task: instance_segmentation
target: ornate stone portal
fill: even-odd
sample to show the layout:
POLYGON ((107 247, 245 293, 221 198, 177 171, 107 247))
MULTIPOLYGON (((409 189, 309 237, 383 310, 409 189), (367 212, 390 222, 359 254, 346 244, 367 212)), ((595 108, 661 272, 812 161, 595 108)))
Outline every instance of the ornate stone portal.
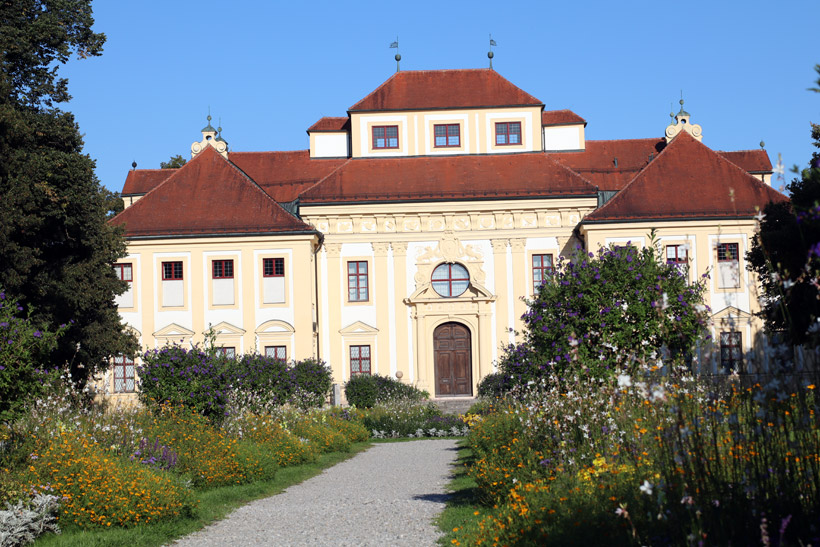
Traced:
POLYGON ((433 340, 436 328, 447 322, 460 323, 471 331, 472 378, 479 379, 491 372, 492 336, 491 318, 492 314, 492 304, 497 298, 483 286, 486 277, 483 252, 471 245, 464 245, 455 237, 452 231, 446 231, 436 247, 429 247, 419 250, 416 257, 415 292, 403 302, 411 308, 411 316, 416 349, 414 368, 418 386, 432 393, 435 382, 435 357, 433 340), (470 276, 469 286, 465 292, 458 297, 444 298, 434 291, 432 285, 432 271, 442 263, 459 263, 466 267, 470 276))

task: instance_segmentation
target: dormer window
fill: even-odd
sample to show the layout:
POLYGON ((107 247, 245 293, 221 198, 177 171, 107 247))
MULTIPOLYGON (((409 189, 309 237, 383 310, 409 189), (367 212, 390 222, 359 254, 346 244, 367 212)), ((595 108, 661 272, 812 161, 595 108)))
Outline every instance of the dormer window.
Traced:
POLYGON ((441 124, 439 125, 434 125, 434 131, 435 147, 460 147, 460 128, 459 124, 441 124))
POLYGON ((496 123, 496 145, 517 145, 521 144, 521 122, 504 122, 502 123, 496 123))
POLYGON ((373 137, 372 144, 373 149, 396 149, 399 147, 398 140, 398 125, 392 125, 390 126, 374 126, 372 129, 372 133, 373 137))

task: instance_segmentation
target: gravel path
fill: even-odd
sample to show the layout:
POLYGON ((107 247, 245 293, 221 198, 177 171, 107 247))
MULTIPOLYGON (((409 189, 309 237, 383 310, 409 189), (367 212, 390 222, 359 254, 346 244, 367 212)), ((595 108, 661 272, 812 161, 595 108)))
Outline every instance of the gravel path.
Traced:
POLYGON ((457 453, 455 440, 419 440, 375 445, 363 452, 280 494, 253 502, 238 509, 223 520, 177 541, 175 546, 239 546, 258 545, 295 546, 299 545, 322 546, 434 546, 440 533, 431 521, 444 507, 447 496, 444 491, 457 453))

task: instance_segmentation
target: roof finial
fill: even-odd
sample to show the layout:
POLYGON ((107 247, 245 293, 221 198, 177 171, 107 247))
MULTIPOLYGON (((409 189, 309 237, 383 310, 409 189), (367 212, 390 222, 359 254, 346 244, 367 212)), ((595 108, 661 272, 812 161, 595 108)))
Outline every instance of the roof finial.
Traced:
POLYGON ((487 55, 489 59, 489 67, 492 71, 493 67, 492 64, 492 60, 494 56, 492 49, 493 46, 497 46, 497 43, 492 39, 492 35, 490 33, 489 37, 489 41, 490 49, 487 55))
POLYGON ((397 51, 394 57, 397 63, 397 68, 396 72, 400 72, 400 64, 401 56, 398 51, 399 44, 398 39, 398 35, 396 41, 392 42, 389 47, 397 49, 397 51))
POLYGON ((759 144, 760 144, 761 149, 765 149, 765 143, 762 139, 759 144))
POLYGON ((137 166, 137 162, 134 160, 131 165, 132 166, 132 170, 135 170, 137 166))
POLYGON ((674 112, 673 107, 673 103, 670 103, 670 110, 669 117, 670 117, 672 122, 674 122, 675 115, 674 112))

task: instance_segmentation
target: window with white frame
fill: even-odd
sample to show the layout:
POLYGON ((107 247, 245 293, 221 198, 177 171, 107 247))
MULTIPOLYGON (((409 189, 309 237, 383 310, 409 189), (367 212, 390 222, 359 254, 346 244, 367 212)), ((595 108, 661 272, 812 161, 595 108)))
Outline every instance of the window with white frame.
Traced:
POLYGON ((127 289, 121 294, 116 297, 117 306, 123 308, 129 308, 134 306, 133 288, 132 287, 133 278, 132 263, 117 263, 112 265, 118 279, 127 283, 127 289))
POLYGON ((368 265, 367 261, 348 261, 348 300, 351 302, 361 302, 369 300, 368 275, 368 265))
POLYGON ((234 261, 231 259, 220 259, 212 261, 212 291, 213 305, 232 305, 235 303, 234 294, 234 261))
POLYGON ((466 291, 470 282, 469 272, 463 265, 456 263, 443 263, 436 267, 432 274, 432 286, 435 292, 443 297, 450 298, 458 297, 466 291))
POLYGON ((170 261, 168 262, 162 262, 161 266, 162 280, 162 306, 167 307, 180 307, 184 305, 184 292, 183 265, 182 261, 170 261))
POLYGON ((285 296, 285 259, 282 257, 271 257, 269 258, 263 258, 263 303, 270 304, 284 303, 286 301, 285 296))
POLYGON ((718 274, 718 288, 723 289, 740 288, 739 243, 718 243, 717 248, 718 274))

